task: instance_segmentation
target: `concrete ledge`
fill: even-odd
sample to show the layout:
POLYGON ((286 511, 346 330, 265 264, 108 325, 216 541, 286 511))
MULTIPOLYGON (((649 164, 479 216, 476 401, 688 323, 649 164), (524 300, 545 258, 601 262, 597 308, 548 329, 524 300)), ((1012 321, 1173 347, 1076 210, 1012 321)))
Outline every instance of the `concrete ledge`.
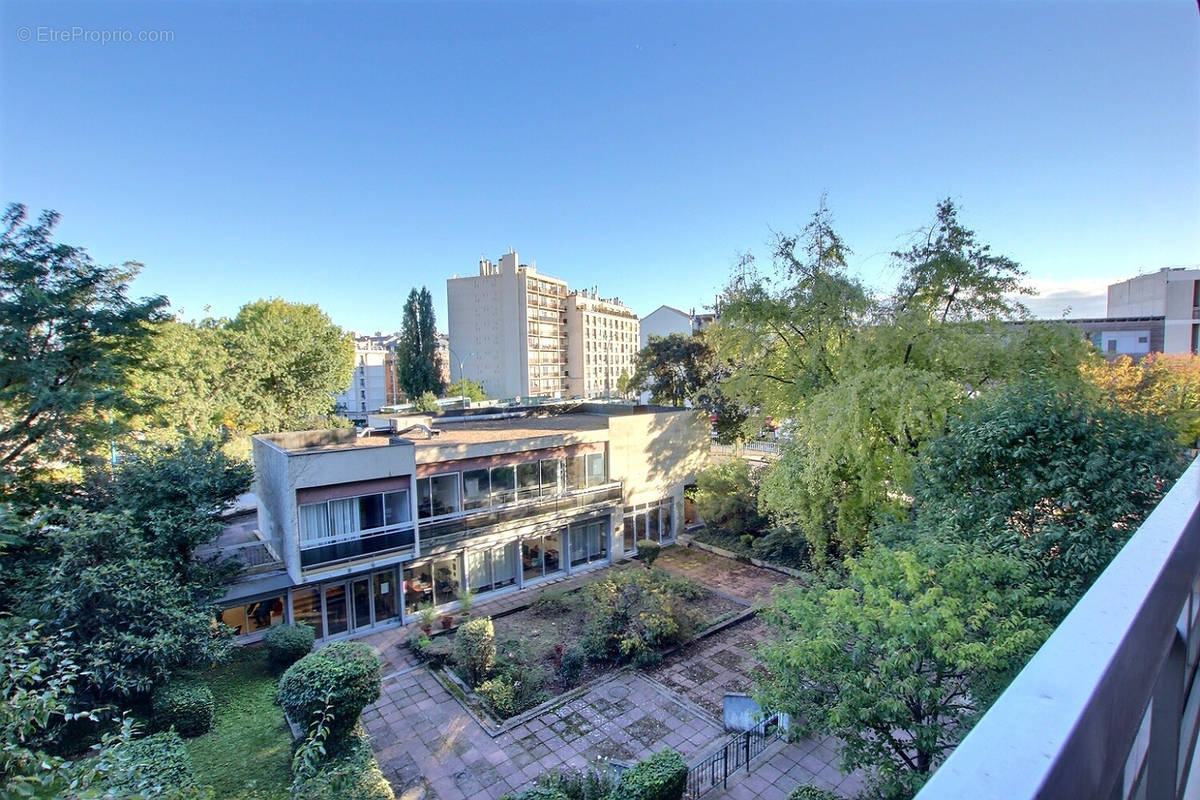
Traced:
POLYGON ((678 536, 678 543, 686 547, 694 547, 732 560, 750 564, 757 567, 770 570, 799 579, 808 579, 810 575, 802 571, 754 558, 740 555, 714 545, 698 541, 694 538, 694 534, 685 533, 678 536))

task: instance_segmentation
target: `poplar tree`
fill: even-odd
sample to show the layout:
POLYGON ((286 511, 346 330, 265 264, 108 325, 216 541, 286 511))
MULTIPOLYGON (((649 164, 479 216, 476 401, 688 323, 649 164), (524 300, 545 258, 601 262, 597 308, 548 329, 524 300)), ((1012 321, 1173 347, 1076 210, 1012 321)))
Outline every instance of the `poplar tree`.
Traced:
POLYGON ((397 348, 397 375, 400 388, 411 401, 427 391, 441 397, 445 388, 441 376, 435 329, 435 317, 432 304, 432 297, 426 287, 412 289, 405 304, 401 335, 397 348))

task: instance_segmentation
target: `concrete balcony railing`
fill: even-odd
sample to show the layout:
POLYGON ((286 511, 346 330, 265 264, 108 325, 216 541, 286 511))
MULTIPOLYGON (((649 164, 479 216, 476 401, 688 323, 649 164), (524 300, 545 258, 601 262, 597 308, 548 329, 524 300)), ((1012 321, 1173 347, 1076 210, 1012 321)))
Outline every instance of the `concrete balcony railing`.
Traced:
POLYGON ((1200 463, 1194 462, 1052 635, 917 796, 921 800, 1018 800, 1022 798, 1094 798, 1112 800, 1200 797, 1200 770, 1193 771, 1200 710, 1200 688, 1196 679, 1200 636, 1200 463))
POLYGON ((282 542, 266 537, 256 527, 254 522, 235 524, 227 528, 215 542, 197 549, 196 556, 200 560, 216 559, 221 560, 232 559, 238 562, 242 568, 241 578, 284 569, 282 542))

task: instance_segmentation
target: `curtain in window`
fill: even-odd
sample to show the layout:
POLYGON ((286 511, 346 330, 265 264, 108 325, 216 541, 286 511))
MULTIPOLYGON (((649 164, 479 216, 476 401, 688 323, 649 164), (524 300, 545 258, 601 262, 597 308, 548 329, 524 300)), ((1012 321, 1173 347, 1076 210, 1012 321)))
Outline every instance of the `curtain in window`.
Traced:
POLYGON ((359 507, 357 498, 350 498, 329 501, 330 534, 334 536, 346 536, 354 534, 361 529, 359 521, 359 507))
POLYGON ((322 503, 299 505, 299 517, 300 537, 301 541, 310 541, 323 539, 329 536, 329 524, 327 512, 327 503, 322 503))
POLYGON ((517 570, 517 548, 515 542, 492 550, 493 574, 496 587, 506 586, 516 582, 517 570))

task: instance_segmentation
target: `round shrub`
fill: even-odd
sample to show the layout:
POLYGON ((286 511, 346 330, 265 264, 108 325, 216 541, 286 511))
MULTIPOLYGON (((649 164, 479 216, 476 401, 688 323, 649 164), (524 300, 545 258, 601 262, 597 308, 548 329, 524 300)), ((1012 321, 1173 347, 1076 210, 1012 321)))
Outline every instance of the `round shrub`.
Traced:
POLYGON ((680 754, 670 749, 665 749, 639 762, 623 774, 614 795, 622 800, 680 800, 686 787, 688 767, 686 762, 680 754))
POLYGON ((567 649, 564 653, 558 669, 559 675, 564 683, 570 688, 578 684, 587 661, 587 652, 581 645, 577 644, 567 649))
POLYGON ((646 568, 650 568, 661 552, 661 545, 657 542, 648 539, 635 542, 638 557, 642 560, 646 568))
POLYGON ((112 765, 104 780, 105 788, 116 797, 147 797, 170 796, 197 788, 189 752, 178 733, 167 731, 116 745, 103 753, 101 757, 112 765))
POLYGON ((272 668, 278 671, 284 670, 312 651, 315 640, 315 632, 312 627, 304 623, 289 625, 281 625, 270 628, 266 634, 264 640, 268 653, 269 662, 272 668))
POLYGON ((497 651, 493 623, 489 616, 477 619, 473 619, 460 626, 456 632, 453 652, 455 661, 463 672, 465 677, 471 686, 476 686, 486 680, 494 666, 497 651))
POLYGON ((215 717, 215 703, 210 688, 202 681, 191 679, 177 679, 155 689, 151 696, 151 716, 153 727, 164 732, 173 726, 181 736, 190 737, 198 736, 210 730, 215 717))
POLYGON ((329 724, 327 747, 334 751, 338 750, 358 722, 364 707, 379 698, 381 685, 380 661, 374 650, 366 644, 351 642, 335 642, 305 656, 288 668, 281 678, 277 691, 277 700, 291 720, 306 729, 314 716, 325 711, 327 700, 334 717, 329 724))

